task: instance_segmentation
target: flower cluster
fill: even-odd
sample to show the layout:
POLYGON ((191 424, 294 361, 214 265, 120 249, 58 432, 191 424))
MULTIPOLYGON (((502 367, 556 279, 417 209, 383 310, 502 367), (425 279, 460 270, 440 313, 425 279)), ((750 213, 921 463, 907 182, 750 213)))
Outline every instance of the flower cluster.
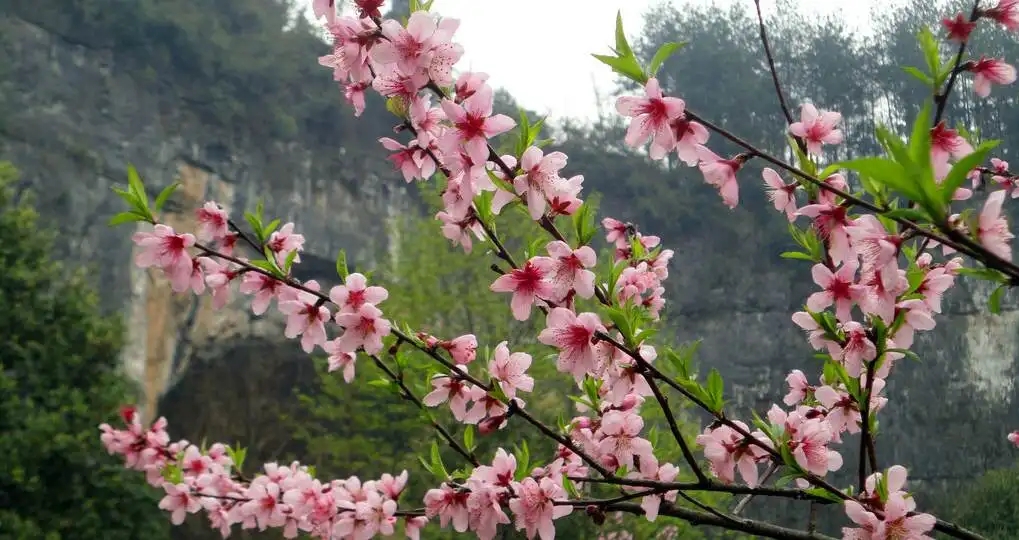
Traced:
POLYGON ((304 236, 294 233, 294 223, 287 223, 269 235, 261 250, 272 255, 267 261, 276 272, 257 270, 247 258, 232 257, 239 233, 229 230, 227 212, 212 200, 196 211, 198 234, 178 233, 165 224, 156 224, 152 232, 136 232, 132 238, 140 249, 135 263, 142 268, 158 268, 168 278, 174 291, 181 292, 190 290, 195 294, 210 293, 217 310, 230 302, 232 283, 238 283, 239 292, 251 296, 251 310, 256 315, 263 315, 274 301, 279 312, 286 316, 285 337, 292 339, 299 338, 303 350, 309 354, 319 346, 329 355, 329 370, 342 369, 346 382, 353 380, 355 354, 359 349, 373 355, 383 350, 382 338, 390 334, 391 325, 377 306, 389 296, 385 288, 368 285, 364 275, 357 273, 348 274, 344 284, 335 286, 325 296, 316 280, 300 284, 293 280, 281 280, 279 274, 288 274, 292 264, 300 262, 299 252, 303 250, 304 236), (325 323, 334 322, 342 331, 338 337, 329 340, 325 323), (324 304, 328 300, 336 307, 334 314, 324 304))
MULTIPOLYGON (((264 472, 249 480, 241 480, 236 452, 218 442, 205 450, 185 440, 171 442, 166 430, 167 422, 163 417, 145 429, 134 409, 127 408, 121 413, 127 429, 117 429, 103 423, 101 439, 108 452, 123 457, 128 468, 144 472, 149 484, 166 492, 158 507, 170 513, 173 524, 181 524, 188 514, 204 513, 211 527, 227 537, 236 524, 242 529, 282 528, 284 538, 296 538, 301 532, 318 539, 346 538, 355 539, 394 534, 398 499, 409 477, 406 471, 395 477, 386 473, 378 480, 361 481, 358 477, 323 482, 313 477, 308 468, 295 462, 286 467, 272 462, 264 465, 264 472)), ((407 537, 415 540, 428 518, 408 515, 403 521, 407 537)))
MULTIPOLYGON (((406 343, 442 366, 418 400, 399 374, 390 374, 403 395, 423 408, 447 405, 454 419, 487 435, 520 416, 558 443, 548 464, 518 471, 517 457, 500 448, 490 465, 483 465, 436 423, 435 427, 474 467, 446 477, 425 495, 423 512, 396 511, 407 476, 320 483, 303 466, 266 465, 264 474, 242 481, 236 452, 219 444, 203 450, 185 441, 170 443, 162 418, 145 430, 133 410, 125 413, 126 431, 102 426, 104 444, 167 493, 161 504, 175 524, 204 509, 215 529, 281 527, 288 538, 301 531, 323 538, 362 538, 394 534, 399 519, 412 539, 429 519, 492 540, 501 524, 547 540, 555 537, 555 522, 580 504, 571 494, 602 481, 621 487, 651 522, 675 507, 680 467, 657 456, 641 409, 653 398, 674 424, 658 384, 668 384, 716 417, 696 438, 714 480, 708 480, 677 427, 670 427, 701 487, 736 483, 736 472, 750 489, 761 485, 760 465, 790 467, 800 489, 817 488, 839 498, 854 526, 843 529, 844 539, 925 538, 937 521, 917 512, 905 487, 906 469, 897 465, 880 474, 872 451, 875 417, 889 402, 882 394, 896 362, 910 354, 916 332, 933 330, 943 297, 963 268, 962 254, 987 262, 995 257, 1010 264, 1012 235, 1001 211, 1008 190, 1015 198, 1017 178, 999 158, 983 168, 968 137, 936 118, 920 130, 931 149, 912 150, 909 159, 928 160, 932 191, 944 190, 949 201, 970 201, 987 176, 995 187, 978 214, 945 212, 925 230, 855 196, 839 166, 815 179, 826 147, 842 144, 841 115, 806 102, 788 129, 802 167, 763 168, 763 184, 774 207, 788 222, 817 287, 792 319, 825 362, 817 380, 796 369, 787 376, 788 394, 751 427, 724 414, 720 379, 702 385, 686 372, 678 381, 658 371, 656 348, 646 341, 665 304, 664 285, 674 253, 629 223, 606 217, 601 223, 613 254, 608 277, 599 275, 581 193, 584 176, 565 174, 567 155, 546 150, 525 116, 518 122, 493 111, 494 92, 485 73, 452 71, 465 51, 452 40, 460 22, 416 10, 404 24, 382 18, 380 0, 355 0, 356 17, 337 16, 333 0, 315 0, 314 8, 332 37, 332 52, 318 60, 333 73, 358 116, 363 112, 368 88, 385 97, 407 139, 379 139, 407 183, 444 177, 438 220, 443 236, 469 253, 476 241, 488 243, 500 262, 490 291, 509 294, 512 317, 525 322, 537 311, 546 317, 537 341, 553 350, 557 371, 570 376, 582 392, 575 417, 556 432, 531 416, 520 394, 533 392, 532 357, 502 342, 480 363, 474 334, 448 339, 396 329, 377 307, 389 294, 356 272, 326 293, 315 281, 300 283, 290 273, 305 245, 292 223, 264 226, 254 217, 255 240, 239 232, 220 205, 210 201, 197 211, 197 234, 179 233, 145 214, 154 231, 135 233, 139 267, 162 270, 175 292, 210 293, 217 308, 230 301, 232 282, 250 298, 253 314, 263 315, 273 303, 286 318, 285 334, 309 353, 320 347, 348 383, 354 379, 356 354, 363 353, 384 367, 379 355, 406 343), (495 234, 494 217, 518 204, 551 239, 532 245, 519 265, 495 234), (826 475, 843 467, 843 458, 835 448, 847 432, 863 439, 862 493, 850 496, 826 483, 826 475), (489 141, 516 128, 520 132, 515 153, 501 156, 489 141), (556 223, 563 216, 574 217, 577 241, 568 240, 556 223), (262 261, 233 256, 240 241, 266 257, 262 261), (918 234, 926 237, 918 249, 907 243, 918 234), (339 334, 329 339, 330 321, 339 334), (940 245, 940 260, 929 249, 940 245)), ((739 206, 738 174, 759 150, 723 157, 708 147, 710 123, 697 117, 682 98, 666 96, 655 76, 642 76, 644 96, 620 96, 616 111, 631 120, 623 142, 661 160, 675 152, 681 162, 698 170, 731 210, 739 206)), ((1019 30, 1019 1, 1000 0, 997 6, 942 21, 950 40, 965 42, 982 17, 1019 30)), ((964 63, 960 52, 953 76, 972 72, 974 92, 986 97, 992 84, 1013 83, 1016 70, 1001 60, 984 58, 964 63)), ((609 499, 587 506, 594 516, 619 507, 609 499)))

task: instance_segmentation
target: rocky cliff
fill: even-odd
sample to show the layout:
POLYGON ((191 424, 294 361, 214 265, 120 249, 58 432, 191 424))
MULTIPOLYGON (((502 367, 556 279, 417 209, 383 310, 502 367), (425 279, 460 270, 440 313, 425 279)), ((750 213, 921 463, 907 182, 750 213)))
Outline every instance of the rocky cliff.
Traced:
MULTIPOLYGON (((194 351, 206 349, 214 338, 220 342, 260 333, 279 335, 278 322, 250 318, 242 307, 213 312, 206 302, 172 293, 158 272, 138 270, 132 263, 131 226, 108 227, 108 220, 123 205, 110 188, 124 183, 127 164, 135 164, 151 192, 178 180, 182 185, 165 220, 179 230, 194 230, 194 211, 204 200, 214 200, 228 208, 237 220, 261 198, 269 215, 296 222, 314 250, 300 267, 305 279, 334 277, 333 258, 342 246, 354 262, 369 263, 377 244, 385 241, 386 218, 409 203, 381 150, 365 156, 361 149, 303 141, 283 141, 243 136, 205 121, 183 102, 168 102, 152 84, 139 80, 136 73, 118 65, 118 56, 113 50, 89 47, 10 13, 0 12, 3 77, 0 87, 0 154, 21 169, 23 186, 35 192, 45 220, 59 230, 58 248, 63 259, 89 264, 94 270, 105 308, 126 313, 131 334, 123 356, 128 372, 142 384, 149 411, 187 365, 194 351)), ((350 122, 351 118, 337 117, 336 122, 350 122)))
MULTIPOLYGON (((200 302, 172 294, 157 275, 133 269, 129 227, 109 228, 106 222, 121 207, 108 188, 122 181, 127 164, 133 162, 153 189, 181 180, 180 203, 190 211, 168 214, 169 221, 185 228, 198 201, 212 197, 237 214, 263 196, 268 214, 296 221, 312 252, 302 256, 306 277, 329 278, 334 254, 341 247, 363 262, 384 239, 384 219, 412 204, 380 151, 311 135, 281 138, 251 136, 245 125, 226 128, 205 119, 187 100, 167 99, 155 83, 122 66, 115 50, 84 44, 14 10, 1 13, 0 154, 21 168, 25 183, 37 192, 43 212, 60 230, 64 258, 93 264, 106 307, 126 313, 133 329, 124 359, 128 370, 143 385, 149 410, 195 359, 214 364, 225 353, 251 355, 254 347, 238 348, 250 336, 278 345, 279 322, 255 319, 239 308, 216 313, 200 302)), ((784 393, 783 378, 790 368, 805 366, 811 354, 789 316, 812 290, 805 266, 778 260, 784 223, 777 215, 723 210, 715 193, 695 180, 663 197, 631 191, 610 170, 584 170, 584 154, 567 149, 591 187, 627 202, 608 209, 662 235, 667 245, 677 250, 670 295, 672 324, 683 339, 703 338, 701 363, 721 368, 738 404, 763 410, 784 393), (693 218, 668 205, 686 196, 701 214, 693 218), (667 207, 666 218, 651 221, 641 209, 653 204, 667 207), (727 253, 739 245, 739 257, 727 253)), ((933 480, 959 478, 1013 461, 1013 454, 1004 441, 1005 432, 1019 424, 1014 381, 1019 350, 1019 313, 1010 298, 1002 316, 989 315, 985 306, 988 288, 966 285, 950 296, 936 333, 921 336, 915 349, 924 361, 901 360, 888 392, 894 397, 880 428, 891 436, 905 437, 902 445, 878 450, 881 463, 911 463, 916 477, 933 480)), ((373 139, 375 134, 349 129, 351 140, 373 139)), ((230 377, 230 370, 214 370, 215 377, 230 377)), ((336 111, 335 122, 354 122, 336 111)))

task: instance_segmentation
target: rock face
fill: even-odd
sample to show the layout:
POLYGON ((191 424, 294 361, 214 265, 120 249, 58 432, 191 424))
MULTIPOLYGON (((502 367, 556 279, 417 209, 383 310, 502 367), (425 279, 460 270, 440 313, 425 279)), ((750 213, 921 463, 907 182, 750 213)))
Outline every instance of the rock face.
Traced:
MULTIPOLYGON (((107 220, 122 208, 109 187, 122 183, 128 163, 135 164, 152 191, 179 180, 181 212, 167 211, 166 219, 172 225, 192 230, 194 208, 204 199, 216 199, 238 218, 262 196, 268 214, 297 224, 313 253, 303 254, 303 278, 329 279, 336 250, 344 247, 354 260, 367 261, 385 239, 385 218, 409 207, 410 201, 380 150, 369 154, 314 142, 251 141, 210 127, 179 102, 168 102, 119 67, 111 51, 81 46, 15 16, 0 13, 0 75, 0 155, 21 169, 26 186, 36 190, 43 215, 59 228, 63 258, 93 264, 106 308, 126 313, 133 331, 124 354, 125 367, 143 388, 149 412, 196 355, 214 359, 219 346, 246 336, 280 336, 280 321, 254 318, 237 305, 216 313, 203 301, 172 294, 161 276, 132 266, 131 227, 108 228, 107 220)), ((956 480, 1014 461, 1004 435, 1019 424, 1015 383, 1019 340, 1019 312, 1010 298, 1001 316, 988 314, 984 303, 991 290, 979 285, 959 286, 947 300, 935 334, 921 334, 914 349, 923 361, 900 360, 887 393, 893 397, 880 428, 902 444, 878 447, 881 464, 907 463, 914 479, 956 480)), ((777 217, 744 235, 726 231, 664 238, 666 246, 678 250, 670 290, 671 321, 682 339, 704 339, 699 362, 720 368, 738 406, 764 410, 783 396, 785 373, 810 364, 811 352, 789 317, 813 290, 805 266, 783 263, 776 256, 783 226, 777 217), (697 263, 714 252, 730 249, 735 241, 744 253, 709 258, 719 264, 697 263)), ((617 180, 587 170, 592 189, 617 180)), ((727 212, 712 198, 705 212, 727 212)), ((641 215, 618 214, 641 223, 641 215)))
POLYGON ((304 279, 336 277, 332 263, 339 248, 346 249, 350 260, 367 263, 384 241, 386 217, 410 203, 381 151, 369 156, 354 155, 342 146, 332 148, 271 141, 244 141, 204 124, 179 103, 165 103, 155 91, 118 68, 112 52, 78 45, 11 14, 0 14, 4 71, 0 95, 0 155, 21 169, 23 186, 34 190, 44 219, 59 230, 58 249, 62 258, 92 265, 105 309, 126 313, 131 331, 124 355, 126 369, 143 387, 148 412, 187 365, 190 356, 211 338, 241 337, 254 333, 280 334, 279 321, 255 320, 242 307, 213 312, 207 302, 172 293, 159 273, 139 270, 132 263, 131 226, 108 227, 109 218, 124 208, 110 187, 125 184, 127 164, 137 167, 151 195, 174 181, 182 183, 164 220, 179 230, 194 231, 194 210, 206 200, 216 200, 242 222, 243 211, 264 199, 266 215, 294 222, 318 255, 307 254, 301 267, 304 279))

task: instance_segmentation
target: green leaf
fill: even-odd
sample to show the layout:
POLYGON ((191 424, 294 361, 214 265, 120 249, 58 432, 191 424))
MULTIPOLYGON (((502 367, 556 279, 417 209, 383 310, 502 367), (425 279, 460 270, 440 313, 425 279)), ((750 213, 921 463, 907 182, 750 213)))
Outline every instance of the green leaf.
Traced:
POLYGON ((1009 277, 997 270, 986 268, 975 268, 963 267, 957 269, 957 273, 982 280, 995 282, 1003 284, 1008 283, 1009 277))
POLYGON ((823 488, 816 487, 812 487, 804 490, 805 493, 812 496, 823 499, 838 503, 842 502, 841 498, 827 490, 823 488))
POLYGON ((467 425, 464 431, 463 438, 464 444, 468 451, 473 451, 474 447, 475 433, 472 425, 467 425))
MULTIPOLYGON (((801 170, 812 176, 816 176, 816 166, 813 160, 807 155, 794 138, 787 136, 787 142, 797 159, 797 162, 801 170)), ((805 186, 809 189, 814 189, 817 187, 812 184, 808 184, 805 186)), ((801 179, 797 176, 793 176, 799 181, 801 179)), ((824 176, 819 179, 824 180, 824 176)))
POLYGON ((724 404, 724 383, 722 378, 717 369, 712 368, 706 380, 706 390, 712 401, 709 405, 713 408, 713 412, 720 412, 724 404))
POLYGON ((651 60, 648 70, 650 76, 654 77, 662 65, 676 52, 687 44, 684 42, 668 42, 659 47, 659 48, 651 60))
POLYGON ((908 178, 907 171, 903 165, 890 159, 877 157, 866 157, 840 163, 841 167, 854 171, 862 175, 868 176, 877 182, 887 186, 913 200, 919 201, 923 200, 922 192, 908 178))
POLYGON ((154 206, 157 212, 161 211, 166 202, 169 198, 181 184, 180 182, 174 182, 162 190, 158 195, 155 201, 154 206))
POLYGON ((909 74, 918 79, 926 85, 933 88, 935 81, 928 75, 917 68, 910 66, 905 66, 907 67, 902 67, 903 71, 909 74))
POLYGON ((298 250, 292 250, 287 256, 284 262, 284 266, 283 270, 284 274, 289 275, 294 261, 298 254, 298 250))
POLYGON ((914 352, 907 349, 897 348, 893 349, 889 349, 885 352, 893 352, 902 354, 907 357, 918 362, 923 362, 919 355, 914 352))
POLYGON ((915 120, 909 142, 910 155, 914 163, 929 163, 930 159, 931 139, 930 131, 931 117, 931 100, 928 99, 915 120))
POLYGON ((954 164, 949 172, 941 184, 941 193, 942 201, 946 204, 950 203, 954 194, 963 184, 967 179, 967 175, 975 168, 983 163, 990 151, 996 147, 1000 142, 996 140, 990 140, 982 143, 971 153, 962 158, 954 164))
POLYGON ((815 258, 808 254, 802 252, 788 251, 780 254, 780 257, 787 259, 791 259, 802 260, 812 262, 816 262, 815 258))
POLYGON ((574 483, 570 480, 565 471, 562 474, 562 484, 567 493, 571 498, 576 499, 581 499, 580 495, 574 483))
POLYGON ((431 448, 431 462, 433 470, 436 472, 437 476, 441 473, 441 478, 444 479, 450 477, 443 463, 437 442, 433 441, 431 448))
POLYGON ((930 218, 928 214, 922 210, 909 208, 903 208, 899 209, 892 209, 882 214, 886 217, 897 219, 907 219, 911 221, 917 222, 922 224, 930 221, 930 218))
POLYGON ((592 54, 592 56, 610 67, 615 72, 643 85, 647 83, 647 78, 635 57, 631 56, 621 58, 605 55, 592 54))
POLYGON ((617 14, 615 30, 615 52, 621 57, 634 57, 633 52, 629 45, 625 35, 621 11, 617 11, 617 14))
POLYGON ((928 27, 924 26, 920 31, 917 37, 920 47, 926 61, 928 69, 930 73, 937 73, 941 65, 937 39, 928 27))
POLYGON ((994 314, 999 314, 1001 310, 1001 301, 1008 287, 1008 284, 1001 284, 992 293, 989 298, 988 303, 989 310, 994 314))
POLYGON ((121 212, 112 217, 109 222, 109 226, 117 226, 126 223, 142 221, 149 221, 147 217, 134 212, 121 212))
POLYGON ((275 219, 263 228, 262 233, 267 240, 271 235, 281 223, 280 219, 275 219))
POLYGON ((148 198, 142 181, 139 174, 133 165, 129 164, 128 167, 128 180, 129 188, 136 196, 138 202, 143 208, 148 209, 148 198))
POLYGON ((341 249, 337 255, 336 264, 336 269, 337 273, 341 280, 346 281, 349 274, 345 250, 341 249))

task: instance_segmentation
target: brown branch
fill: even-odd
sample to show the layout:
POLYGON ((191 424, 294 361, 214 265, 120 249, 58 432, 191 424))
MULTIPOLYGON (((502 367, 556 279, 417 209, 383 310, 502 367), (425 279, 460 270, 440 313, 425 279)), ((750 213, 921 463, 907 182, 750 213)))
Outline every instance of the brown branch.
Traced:
MULTIPOLYGON (((724 519, 709 513, 686 508, 669 503, 663 502, 660 507, 659 514, 684 520, 692 525, 699 526, 712 526, 780 540, 837 540, 826 535, 787 528, 749 519, 732 516, 728 516, 724 519)), ((644 513, 643 509, 636 503, 616 503, 608 506, 607 510, 615 510, 640 515, 644 513)))

